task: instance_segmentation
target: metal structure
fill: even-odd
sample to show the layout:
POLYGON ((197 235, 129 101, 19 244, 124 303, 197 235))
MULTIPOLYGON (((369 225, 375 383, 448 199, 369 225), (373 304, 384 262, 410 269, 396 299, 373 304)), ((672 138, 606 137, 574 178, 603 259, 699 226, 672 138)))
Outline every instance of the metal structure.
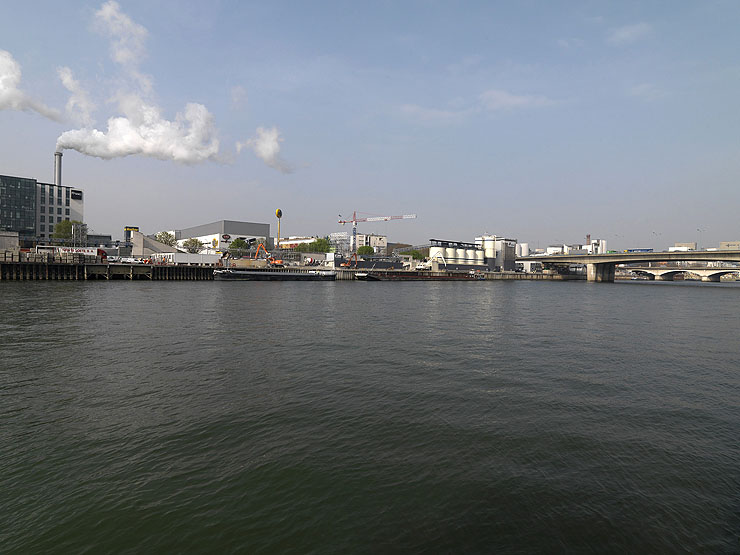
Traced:
POLYGON ((357 242, 356 238, 357 232, 357 223, 362 222, 373 222, 406 219, 416 219, 416 214, 393 216, 375 216, 364 218, 358 218, 356 211, 353 211, 352 219, 344 220, 340 214, 338 223, 343 224, 351 223, 353 227, 350 248, 351 252, 356 253, 357 249, 357 242))
POLYGON ((278 208, 275 212, 278 222, 277 240, 276 247, 280 249, 280 226, 282 215, 282 210, 278 208))

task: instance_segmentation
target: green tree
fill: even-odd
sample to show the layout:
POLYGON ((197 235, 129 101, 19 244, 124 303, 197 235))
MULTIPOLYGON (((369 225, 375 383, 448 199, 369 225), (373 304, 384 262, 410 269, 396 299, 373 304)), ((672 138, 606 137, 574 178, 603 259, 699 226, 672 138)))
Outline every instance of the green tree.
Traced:
POLYGON ((245 250, 249 248, 249 247, 248 243, 242 238, 238 238, 236 239, 230 243, 228 249, 231 250, 245 250))
POLYGON ((241 238, 237 238, 229 244, 227 249, 232 256, 237 257, 242 257, 247 250, 251 247, 248 242, 241 238))
POLYGON ((204 244, 196 238, 189 238, 183 242, 183 247, 190 253, 194 254, 199 252, 204 249, 204 244))
POLYGON ((81 224, 81 221, 73 220, 64 220, 66 221, 58 222, 55 226, 54 231, 51 236, 52 238, 69 240, 72 239, 72 224, 81 224))
POLYGON ((331 248, 331 244, 329 239, 327 237, 323 238, 318 238, 311 243, 297 245, 294 250, 298 252, 306 252, 321 253, 330 252, 331 248))
POLYGON ((171 233, 164 231, 156 233, 155 240, 166 245, 171 246, 175 246, 176 242, 175 236, 171 233))
POLYGON ((366 245, 362 245, 364 246, 360 246, 357 250, 357 254, 360 255, 370 255, 374 254, 374 250, 373 247, 366 245))

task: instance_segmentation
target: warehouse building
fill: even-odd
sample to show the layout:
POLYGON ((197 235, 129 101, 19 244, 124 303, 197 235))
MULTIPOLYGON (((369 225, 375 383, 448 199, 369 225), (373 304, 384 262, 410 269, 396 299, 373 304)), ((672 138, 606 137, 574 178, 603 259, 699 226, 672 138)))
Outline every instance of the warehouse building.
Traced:
MULTIPOLYGON (((227 220, 221 220, 212 223, 171 231, 174 236, 178 246, 181 247, 186 240, 193 238, 198 240, 205 245, 207 251, 220 252, 226 250, 231 242, 237 239, 249 240, 250 239, 270 241, 270 224, 227 220)), ((272 248, 270 243, 267 247, 272 248)))

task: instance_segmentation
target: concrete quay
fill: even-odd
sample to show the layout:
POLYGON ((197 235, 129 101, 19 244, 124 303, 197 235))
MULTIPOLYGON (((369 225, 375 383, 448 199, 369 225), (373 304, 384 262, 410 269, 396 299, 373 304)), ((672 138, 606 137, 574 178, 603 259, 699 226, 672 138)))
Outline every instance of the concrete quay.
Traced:
POLYGON ((10 262, 0 261, 0 281, 37 280, 154 280, 158 281, 185 280, 201 280, 205 281, 213 280, 213 267, 207 266, 150 265, 144 264, 69 263, 57 262, 46 263, 38 262, 10 262))

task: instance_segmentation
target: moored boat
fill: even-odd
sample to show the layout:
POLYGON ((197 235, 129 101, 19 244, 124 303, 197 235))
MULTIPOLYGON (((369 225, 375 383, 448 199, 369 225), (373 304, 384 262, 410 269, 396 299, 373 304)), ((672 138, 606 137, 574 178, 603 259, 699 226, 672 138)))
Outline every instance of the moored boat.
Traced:
POLYGON ((232 269, 230 268, 214 270, 214 280, 224 280, 269 281, 332 281, 336 279, 336 272, 328 270, 303 270, 288 268, 269 268, 232 269))

